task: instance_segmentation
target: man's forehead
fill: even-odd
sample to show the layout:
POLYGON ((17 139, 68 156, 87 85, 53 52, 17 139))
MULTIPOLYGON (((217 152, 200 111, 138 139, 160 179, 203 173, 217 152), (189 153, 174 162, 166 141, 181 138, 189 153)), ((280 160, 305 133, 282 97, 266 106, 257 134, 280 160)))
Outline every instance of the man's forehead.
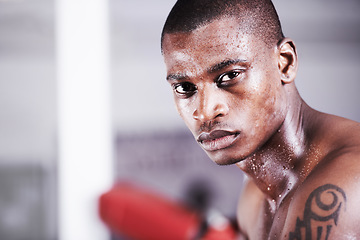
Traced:
POLYGON ((237 19, 233 18, 222 18, 202 26, 190 32, 186 32, 166 33, 163 37, 163 53, 177 51, 181 51, 188 54, 191 53, 195 53, 198 55, 202 53, 205 54, 212 50, 230 51, 235 49, 238 50, 241 48, 245 51, 254 46, 264 46, 264 41, 257 38, 251 33, 248 32, 240 27, 237 19))
POLYGON ((206 24, 199 27, 192 31, 188 32, 184 32, 166 33, 164 36, 164 40, 169 38, 170 35, 172 39, 182 38, 180 39, 186 38, 191 39, 192 36, 194 39, 211 38, 221 37, 229 39, 235 37, 246 35, 248 33, 245 31, 243 31, 239 28, 237 20, 234 18, 221 18, 223 19, 218 19, 206 24))
POLYGON ((251 46, 249 46, 253 41, 246 35, 241 36, 237 34, 219 34, 218 32, 211 35, 204 36, 195 32, 190 33, 183 33, 169 34, 165 35, 163 49, 165 62, 169 70, 174 68, 189 67, 208 68, 213 65, 228 59, 246 59, 250 57, 250 52, 251 46))

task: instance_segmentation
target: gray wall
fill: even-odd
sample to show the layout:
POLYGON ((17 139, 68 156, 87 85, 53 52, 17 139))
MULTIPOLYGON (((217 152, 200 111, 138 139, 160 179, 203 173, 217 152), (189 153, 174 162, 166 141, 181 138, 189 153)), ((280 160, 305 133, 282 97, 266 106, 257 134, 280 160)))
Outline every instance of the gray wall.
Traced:
POLYGON ((54 1, 48 0, 27 0, 25 1, 0 1, 0 239, 9 240, 27 239, 32 240, 45 240, 56 239, 56 140, 56 91, 55 66, 54 1))
POLYGON ((54 1, 48 0, 29 0, 25 1, 0 1, 0 119, 0 159, 7 159, 11 157, 11 161, 45 161, 54 157, 56 126, 56 95, 55 64, 54 1))

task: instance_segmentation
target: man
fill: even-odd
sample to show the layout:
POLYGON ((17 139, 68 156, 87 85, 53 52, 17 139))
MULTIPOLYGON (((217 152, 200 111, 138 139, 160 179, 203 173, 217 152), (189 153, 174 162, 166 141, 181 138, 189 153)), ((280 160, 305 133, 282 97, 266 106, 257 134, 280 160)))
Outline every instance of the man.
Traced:
POLYGON ((335 116, 322 113, 311 108, 301 99, 294 83, 297 71, 298 61, 294 42, 289 38, 284 38, 277 14, 270 0, 179 0, 169 14, 162 33, 162 51, 167 69, 167 80, 172 86, 176 106, 179 113, 199 144, 212 160, 219 165, 234 164, 244 171, 248 177, 238 206, 238 222, 242 239, 360 239, 360 163, 360 127, 359 123, 335 116))

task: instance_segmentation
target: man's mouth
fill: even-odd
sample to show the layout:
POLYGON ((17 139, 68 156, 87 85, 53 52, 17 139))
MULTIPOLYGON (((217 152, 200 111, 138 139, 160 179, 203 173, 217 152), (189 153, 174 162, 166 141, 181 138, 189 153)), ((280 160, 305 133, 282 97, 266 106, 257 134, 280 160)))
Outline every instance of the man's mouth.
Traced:
POLYGON ((226 148, 230 146, 235 142, 238 137, 240 133, 238 132, 232 132, 221 130, 216 130, 209 133, 205 132, 204 132, 200 134, 197 140, 198 141, 205 151, 214 151, 226 148))

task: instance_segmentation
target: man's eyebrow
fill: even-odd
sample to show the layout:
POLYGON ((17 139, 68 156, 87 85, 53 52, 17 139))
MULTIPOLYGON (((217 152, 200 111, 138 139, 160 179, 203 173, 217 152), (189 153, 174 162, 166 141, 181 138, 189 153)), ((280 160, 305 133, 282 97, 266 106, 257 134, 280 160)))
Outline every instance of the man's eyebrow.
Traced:
MULTIPOLYGON (((218 71, 231 65, 233 65, 239 63, 243 63, 247 61, 243 59, 227 59, 210 67, 207 71, 209 73, 217 72, 218 71)), ((167 81, 180 80, 184 80, 188 79, 188 76, 185 74, 180 73, 177 73, 173 74, 169 74, 166 78, 167 81)))
POLYGON ((228 66, 243 62, 246 62, 246 60, 242 59, 228 59, 226 60, 225 60, 212 66, 208 69, 208 72, 211 73, 216 72, 223 69, 224 68, 228 67, 228 66))
POLYGON ((177 74, 169 74, 166 78, 167 81, 177 80, 181 80, 188 79, 188 78, 189 77, 184 74, 179 73, 177 74))

